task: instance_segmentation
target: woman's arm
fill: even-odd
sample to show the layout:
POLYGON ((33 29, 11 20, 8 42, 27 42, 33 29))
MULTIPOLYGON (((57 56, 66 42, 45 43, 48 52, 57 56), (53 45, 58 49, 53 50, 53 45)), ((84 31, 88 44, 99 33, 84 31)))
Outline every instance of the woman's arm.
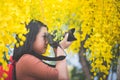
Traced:
MULTIPOLYGON (((69 80, 69 76, 68 76, 67 62, 66 62, 66 59, 60 61, 57 61, 57 63, 56 63, 56 68, 58 70, 58 78, 59 78, 59 80, 69 80)), ((65 38, 60 42, 60 45, 61 47, 59 47, 55 50, 55 54, 56 56, 62 56, 62 55, 65 56, 65 54, 63 49, 65 49, 71 45, 72 42, 68 42, 67 39, 68 38, 68 34, 65 35, 65 38), (62 48, 61 47, 62 47, 62 48)))
MULTIPOLYGON (((56 66, 57 71, 58 69, 58 80, 69 80, 68 72, 66 60, 67 59, 63 59, 65 60, 57 61, 56 66)), ((59 47, 58 46, 57 50, 56 54, 57 53, 56 55, 58 56, 65 55, 63 50, 59 47)))

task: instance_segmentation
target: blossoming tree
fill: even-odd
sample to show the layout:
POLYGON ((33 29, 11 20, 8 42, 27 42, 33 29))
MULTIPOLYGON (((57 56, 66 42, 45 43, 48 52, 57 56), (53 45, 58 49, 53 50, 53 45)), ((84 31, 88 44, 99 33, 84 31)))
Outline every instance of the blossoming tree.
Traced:
MULTIPOLYGON (((68 50, 68 51, 72 51, 73 54, 76 53, 80 54, 80 58, 81 56, 86 59, 90 66, 89 67, 85 66, 88 70, 88 72, 87 72, 83 69, 88 79, 90 79, 94 78, 90 75, 97 76, 101 80, 105 80, 107 76, 109 73, 110 67, 114 65, 112 65, 112 60, 118 57, 114 51, 114 49, 120 42, 120 9, 119 4, 120 6, 120 1, 118 0, 49 0, 51 1, 45 0, 14 0, 16 1, 8 0, 1 0, 0 5, 0 57, 0 62, 4 68, 4 70, 8 70, 7 66, 7 62, 3 59, 4 55, 9 61, 9 56, 8 52, 10 47, 11 48, 15 46, 14 45, 18 46, 18 47, 24 44, 25 39, 26 38, 22 35, 27 33, 28 32, 25 28, 25 27, 31 19, 35 19, 40 20, 46 24, 48 25, 49 31, 50 32, 54 31, 55 29, 58 30, 62 30, 62 33, 59 34, 64 34, 65 31, 74 27, 76 30, 75 35, 77 39, 77 41, 73 42, 73 43, 68 50), (15 34, 18 34, 19 39, 20 37, 20 41, 18 44, 15 39, 15 34)), ((0 76, 0 79, 4 79, 5 76, 0 76)), ((82 60, 80 60, 81 63, 85 63, 86 65, 86 61, 82 62, 82 60)), ((83 68, 84 68, 84 64, 82 64, 83 68)))

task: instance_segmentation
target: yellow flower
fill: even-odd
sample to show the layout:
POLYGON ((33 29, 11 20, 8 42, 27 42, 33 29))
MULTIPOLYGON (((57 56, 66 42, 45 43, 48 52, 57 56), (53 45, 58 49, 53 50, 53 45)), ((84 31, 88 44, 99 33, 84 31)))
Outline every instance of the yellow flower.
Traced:
POLYGON ((1 76, 0 80, 4 80, 3 76, 2 78, 1 76))
POLYGON ((9 76, 5 73, 2 74, 3 78, 7 78, 9 76))
POLYGON ((24 42, 22 41, 20 41, 20 46, 23 46, 24 42))
POLYGON ((23 35, 21 38, 22 41, 25 41, 26 39, 25 35, 24 37, 23 35))
POLYGON ((16 47, 18 48, 19 47, 19 43, 16 43, 16 47))
POLYGON ((94 76, 96 76, 96 72, 94 72, 94 76))
POLYGON ((17 37, 22 38, 23 35, 21 33, 17 35, 19 36, 17 37))

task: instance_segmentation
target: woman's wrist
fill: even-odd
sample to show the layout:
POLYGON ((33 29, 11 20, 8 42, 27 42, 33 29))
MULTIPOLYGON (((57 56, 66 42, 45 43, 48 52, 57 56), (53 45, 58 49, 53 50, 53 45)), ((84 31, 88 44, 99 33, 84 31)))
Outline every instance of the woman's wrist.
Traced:
POLYGON ((56 54, 58 56, 65 56, 64 51, 61 47, 57 47, 56 54))
POLYGON ((53 48, 55 56, 56 58, 57 54, 57 48, 53 48))
POLYGON ((64 54, 64 50, 60 47, 58 46, 57 48, 53 48, 55 56, 63 56, 64 54))
POLYGON ((63 41, 60 42, 60 47, 62 47, 62 49, 65 49, 65 42, 63 41))

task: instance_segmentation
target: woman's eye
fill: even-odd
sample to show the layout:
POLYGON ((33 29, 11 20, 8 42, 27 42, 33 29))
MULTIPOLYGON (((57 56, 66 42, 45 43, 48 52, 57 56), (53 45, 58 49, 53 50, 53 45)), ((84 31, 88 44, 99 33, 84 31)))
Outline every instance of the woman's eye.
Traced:
POLYGON ((46 40, 47 36, 46 35, 43 36, 46 40))
POLYGON ((46 37, 46 35, 42 36, 45 37, 46 37))

